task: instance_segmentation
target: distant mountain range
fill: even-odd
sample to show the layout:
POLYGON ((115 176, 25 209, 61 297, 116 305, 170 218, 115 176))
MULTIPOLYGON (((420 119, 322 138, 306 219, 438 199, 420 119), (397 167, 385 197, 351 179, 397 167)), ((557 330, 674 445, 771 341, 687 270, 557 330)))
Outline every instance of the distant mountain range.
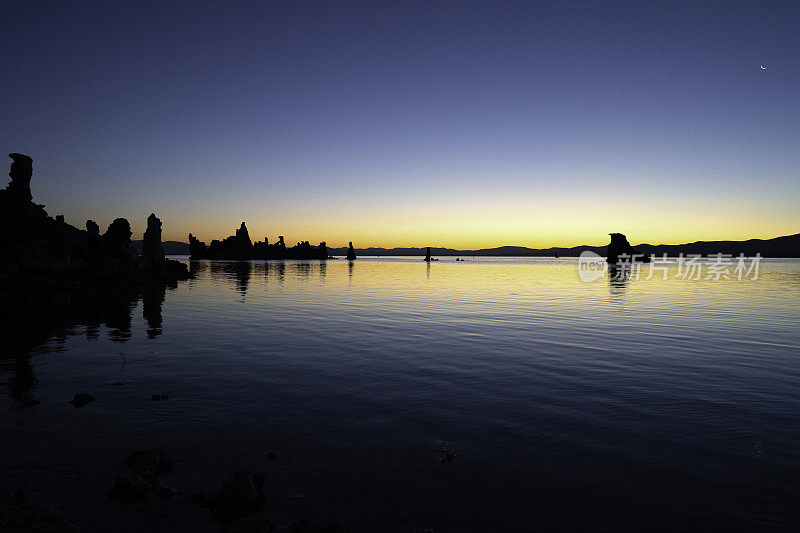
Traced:
MULTIPOLYGON (((654 254, 659 257, 665 254, 672 257, 680 255, 697 254, 706 255, 719 253, 737 255, 741 253, 749 257, 759 253, 764 257, 773 257, 796 258, 800 257, 800 233, 771 239, 753 239, 742 241, 703 241, 674 245, 660 245, 640 244, 634 246, 638 251, 646 255, 654 254)), ((517 246, 509 246, 472 250, 461 250, 446 248, 431 247, 432 256, 477 256, 496 257, 500 256, 529 257, 554 257, 556 254, 561 257, 575 257, 588 250, 604 257, 607 245, 597 246, 584 245, 569 248, 563 247, 555 247, 540 249, 517 246)), ((355 248, 356 255, 371 256, 425 256, 426 249, 422 247, 394 248, 370 248, 355 248)), ((189 244, 176 241, 164 241, 163 245, 167 255, 189 255, 189 244)), ((346 256, 347 247, 328 248, 329 254, 335 256, 346 256)), ((132 245, 141 253, 142 240, 132 241, 132 245)))
MULTIPOLYGON (((680 255, 699 254, 705 256, 719 253, 735 255, 742 253, 749 257, 759 253, 764 257, 776 257, 795 258, 800 257, 800 233, 771 239, 752 239, 744 241, 703 241, 674 245, 660 245, 640 244, 634 246, 638 252, 648 255, 653 254, 660 256, 666 254, 671 257, 680 255)), ((497 256, 564 257, 575 257, 586 251, 591 251, 605 257, 607 245, 597 246, 583 245, 574 247, 555 247, 540 249, 515 246, 504 246, 493 248, 470 250, 431 247, 431 255, 436 256, 497 256)), ((426 248, 372 248, 356 249, 356 255, 375 256, 425 256, 426 248)), ((337 256, 346 255, 347 247, 340 248, 328 248, 329 254, 337 256)))

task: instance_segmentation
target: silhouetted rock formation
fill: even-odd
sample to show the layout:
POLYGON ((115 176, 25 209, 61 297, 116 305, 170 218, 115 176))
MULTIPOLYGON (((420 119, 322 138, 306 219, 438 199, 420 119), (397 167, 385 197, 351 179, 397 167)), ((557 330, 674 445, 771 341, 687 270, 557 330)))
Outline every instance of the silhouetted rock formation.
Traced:
POLYGON ((244 221, 233 236, 228 237, 221 241, 213 240, 209 246, 189 233, 189 245, 191 260, 208 259, 227 260, 276 259, 280 260, 287 259, 306 260, 310 259, 323 260, 328 259, 328 249, 324 240, 316 248, 307 241, 303 241, 290 248, 286 248, 283 236, 279 236, 278 242, 271 245, 266 237, 261 241, 252 243, 244 221))
POLYGON ((620 233, 610 233, 611 240, 608 246, 606 255, 608 263, 614 264, 620 262, 649 262, 649 257, 646 257, 630 245, 625 235, 620 233))
POLYGON ((426 256, 424 260, 424 261, 429 262, 431 261, 431 251, 430 247, 427 247, 426 252, 426 256))
POLYGON ((245 222, 242 222, 240 228, 236 230, 235 235, 228 237, 221 241, 216 240, 212 241, 209 251, 210 258, 219 259, 244 260, 251 259, 253 247, 245 222))
POLYGON ((97 223, 90 220, 86 222, 86 230, 80 230, 64 222, 62 215, 54 219, 47 215, 43 205, 33 204, 30 190, 30 181, 32 174, 32 159, 24 154, 12 153, 11 182, 0 194, 0 285, 42 285, 57 286, 83 284, 111 283, 115 284, 162 283, 174 284, 177 280, 189 278, 188 268, 182 263, 164 260, 162 249, 160 254, 160 222, 153 214, 148 221, 148 232, 144 237, 149 243, 148 258, 140 258, 136 250, 131 247, 131 231, 129 222, 123 218, 115 219, 101 237, 97 223))
POLYGON ((164 250, 161 241, 161 221, 152 212, 147 221, 147 229, 144 234, 142 246, 142 257, 141 266, 143 279, 148 282, 168 282, 175 279, 185 279, 188 275, 188 271, 184 272, 187 268, 183 263, 166 259, 164 250))
POLYGON ((347 253, 347 260, 348 260, 352 261, 357 259, 354 248, 352 242, 349 242, 349 247, 347 253))
POLYGON ((151 213, 147 220, 147 228, 144 234, 143 243, 143 248, 142 257, 146 264, 158 267, 165 263, 165 254, 161 242, 161 228, 162 224, 155 214, 151 213))
POLYGON ((194 236, 190 232, 189 237, 189 250, 191 259, 203 259, 208 258, 207 249, 205 242, 200 241, 194 236))
POLYGON ((87 220, 86 223, 86 229, 87 233, 91 236, 99 236, 99 225, 95 222, 92 220, 87 220))
POLYGON ((26 155, 17 153, 12 153, 8 155, 13 161, 9 174, 11 181, 6 190, 11 197, 16 201, 23 202, 32 202, 32 196, 30 188, 30 183, 32 176, 32 158, 26 155))

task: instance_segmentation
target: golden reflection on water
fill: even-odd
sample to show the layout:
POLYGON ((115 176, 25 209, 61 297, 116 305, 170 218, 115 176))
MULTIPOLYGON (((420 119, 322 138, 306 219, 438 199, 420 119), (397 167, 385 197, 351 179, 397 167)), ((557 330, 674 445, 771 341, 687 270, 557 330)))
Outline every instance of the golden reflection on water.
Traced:
POLYGON ((191 270, 202 282, 189 283, 193 290, 203 292, 219 290, 221 285, 230 285, 242 297, 256 298, 283 290, 294 296, 312 293, 319 299, 334 298, 404 299, 449 302, 483 302, 488 305, 513 301, 520 305, 539 306, 554 302, 568 303, 575 307, 627 303, 639 304, 646 308, 693 305, 721 308, 735 304, 763 308, 776 303, 780 305, 800 298, 800 260, 766 260, 761 263, 757 279, 738 279, 732 272, 729 279, 716 279, 702 271, 700 279, 687 279, 675 263, 666 270, 650 270, 647 264, 639 271, 617 275, 611 271, 590 282, 582 281, 579 275, 577 259, 499 258, 473 258, 457 262, 452 257, 428 264, 415 258, 361 258, 353 262, 340 260, 302 262, 191 262, 191 270))

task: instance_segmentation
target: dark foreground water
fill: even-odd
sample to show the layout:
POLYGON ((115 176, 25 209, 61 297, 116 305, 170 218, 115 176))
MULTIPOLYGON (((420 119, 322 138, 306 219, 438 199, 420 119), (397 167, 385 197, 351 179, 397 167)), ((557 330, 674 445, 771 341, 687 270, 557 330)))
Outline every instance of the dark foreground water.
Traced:
POLYGON ((55 508, 87 531, 218 530, 207 511, 175 499, 164 510, 114 504, 106 494, 117 476, 127 473, 121 460, 133 449, 165 447, 175 456, 175 469, 162 479, 182 491, 216 489, 237 467, 268 472, 266 512, 283 525, 298 517, 345 523, 355 531, 514 531, 573 529, 793 529, 800 526, 800 261, 763 261, 758 280, 692 280, 662 277, 581 282, 574 259, 472 259, 468 262, 360 258, 356 263, 192 263, 196 278, 162 294, 90 291, 80 294, 30 294, 5 302, 2 377, 7 385, 0 428, 2 487, 26 486, 32 501, 55 508), (98 400, 78 410, 68 402, 77 391, 92 394, 98 400), (440 462, 443 447, 457 454, 451 462, 440 462), (151 402, 151 394, 168 394, 168 401, 151 402))

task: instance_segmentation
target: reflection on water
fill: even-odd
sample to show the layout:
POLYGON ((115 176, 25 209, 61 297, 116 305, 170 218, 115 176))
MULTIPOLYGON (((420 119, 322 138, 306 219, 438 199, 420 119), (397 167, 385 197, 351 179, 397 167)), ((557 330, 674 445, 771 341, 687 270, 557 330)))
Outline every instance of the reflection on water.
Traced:
POLYGON ((608 282, 609 291, 612 301, 621 302, 627 291, 627 288, 633 276, 631 270, 628 268, 618 268, 610 265, 606 275, 608 282))
POLYGON ((148 338, 153 339, 160 335, 163 321, 162 312, 162 307, 166 294, 166 286, 146 286, 142 292, 142 309, 143 317, 147 325, 147 332, 148 338))
MULTIPOLYGON (((312 506, 333 500, 356 530, 524 530, 528 524, 557 519, 578 528, 624 516, 635 527, 657 518, 664 527, 710 527, 719 521, 739 527, 785 527, 798 519, 794 496, 800 469, 800 431, 795 420, 800 404, 800 335, 796 316, 800 300, 800 261, 765 261, 758 281, 668 279, 608 275, 590 284, 580 281, 575 260, 493 258, 425 263, 416 258, 360 258, 354 262, 196 262, 189 265, 195 278, 172 290, 96 290, 75 294, 3 294, 1 367, 8 384, 8 403, 22 427, 40 427, 36 442, 59 441, 55 423, 70 412, 66 401, 76 392, 94 393, 99 399, 63 424, 81 423, 87 439, 105 440, 106 435, 148 435, 147 447, 189 434, 197 461, 211 463, 228 454, 240 464, 260 465, 265 451, 282 442, 312 506), (459 456, 451 465, 438 463, 442 441, 459 456), (149 402, 152 393, 170 394, 169 402, 149 402), (128 364, 120 368, 121 348, 128 364)), ((64 443, 64 464, 84 460, 64 443)))
POLYGON ((0 291, 0 307, 3 311, 0 332, 3 342, 0 346, 0 360, 4 370, 11 368, 14 374, 9 381, 9 395, 18 404, 14 407, 32 407, 39 403, 33 395, 38 382, 32 368, 31 356, 50 340, 58 341, 54 349, 60 349, 70 336, 83 335, 87 340, 94 341, 99 340, 101 328, 105 328, 109 340, 115 343, 127 343, 131 338, 132 312, 141 298, 143 320, 147 327, 147 337, 153 339, 160 335, 162 324, 162 304, 165 298, 166 288, 162 286, 147 286, 141 289, 126 286, 86 287, 77 290, 70 290, 41 292, 31 289, 23 291, 0 291))

